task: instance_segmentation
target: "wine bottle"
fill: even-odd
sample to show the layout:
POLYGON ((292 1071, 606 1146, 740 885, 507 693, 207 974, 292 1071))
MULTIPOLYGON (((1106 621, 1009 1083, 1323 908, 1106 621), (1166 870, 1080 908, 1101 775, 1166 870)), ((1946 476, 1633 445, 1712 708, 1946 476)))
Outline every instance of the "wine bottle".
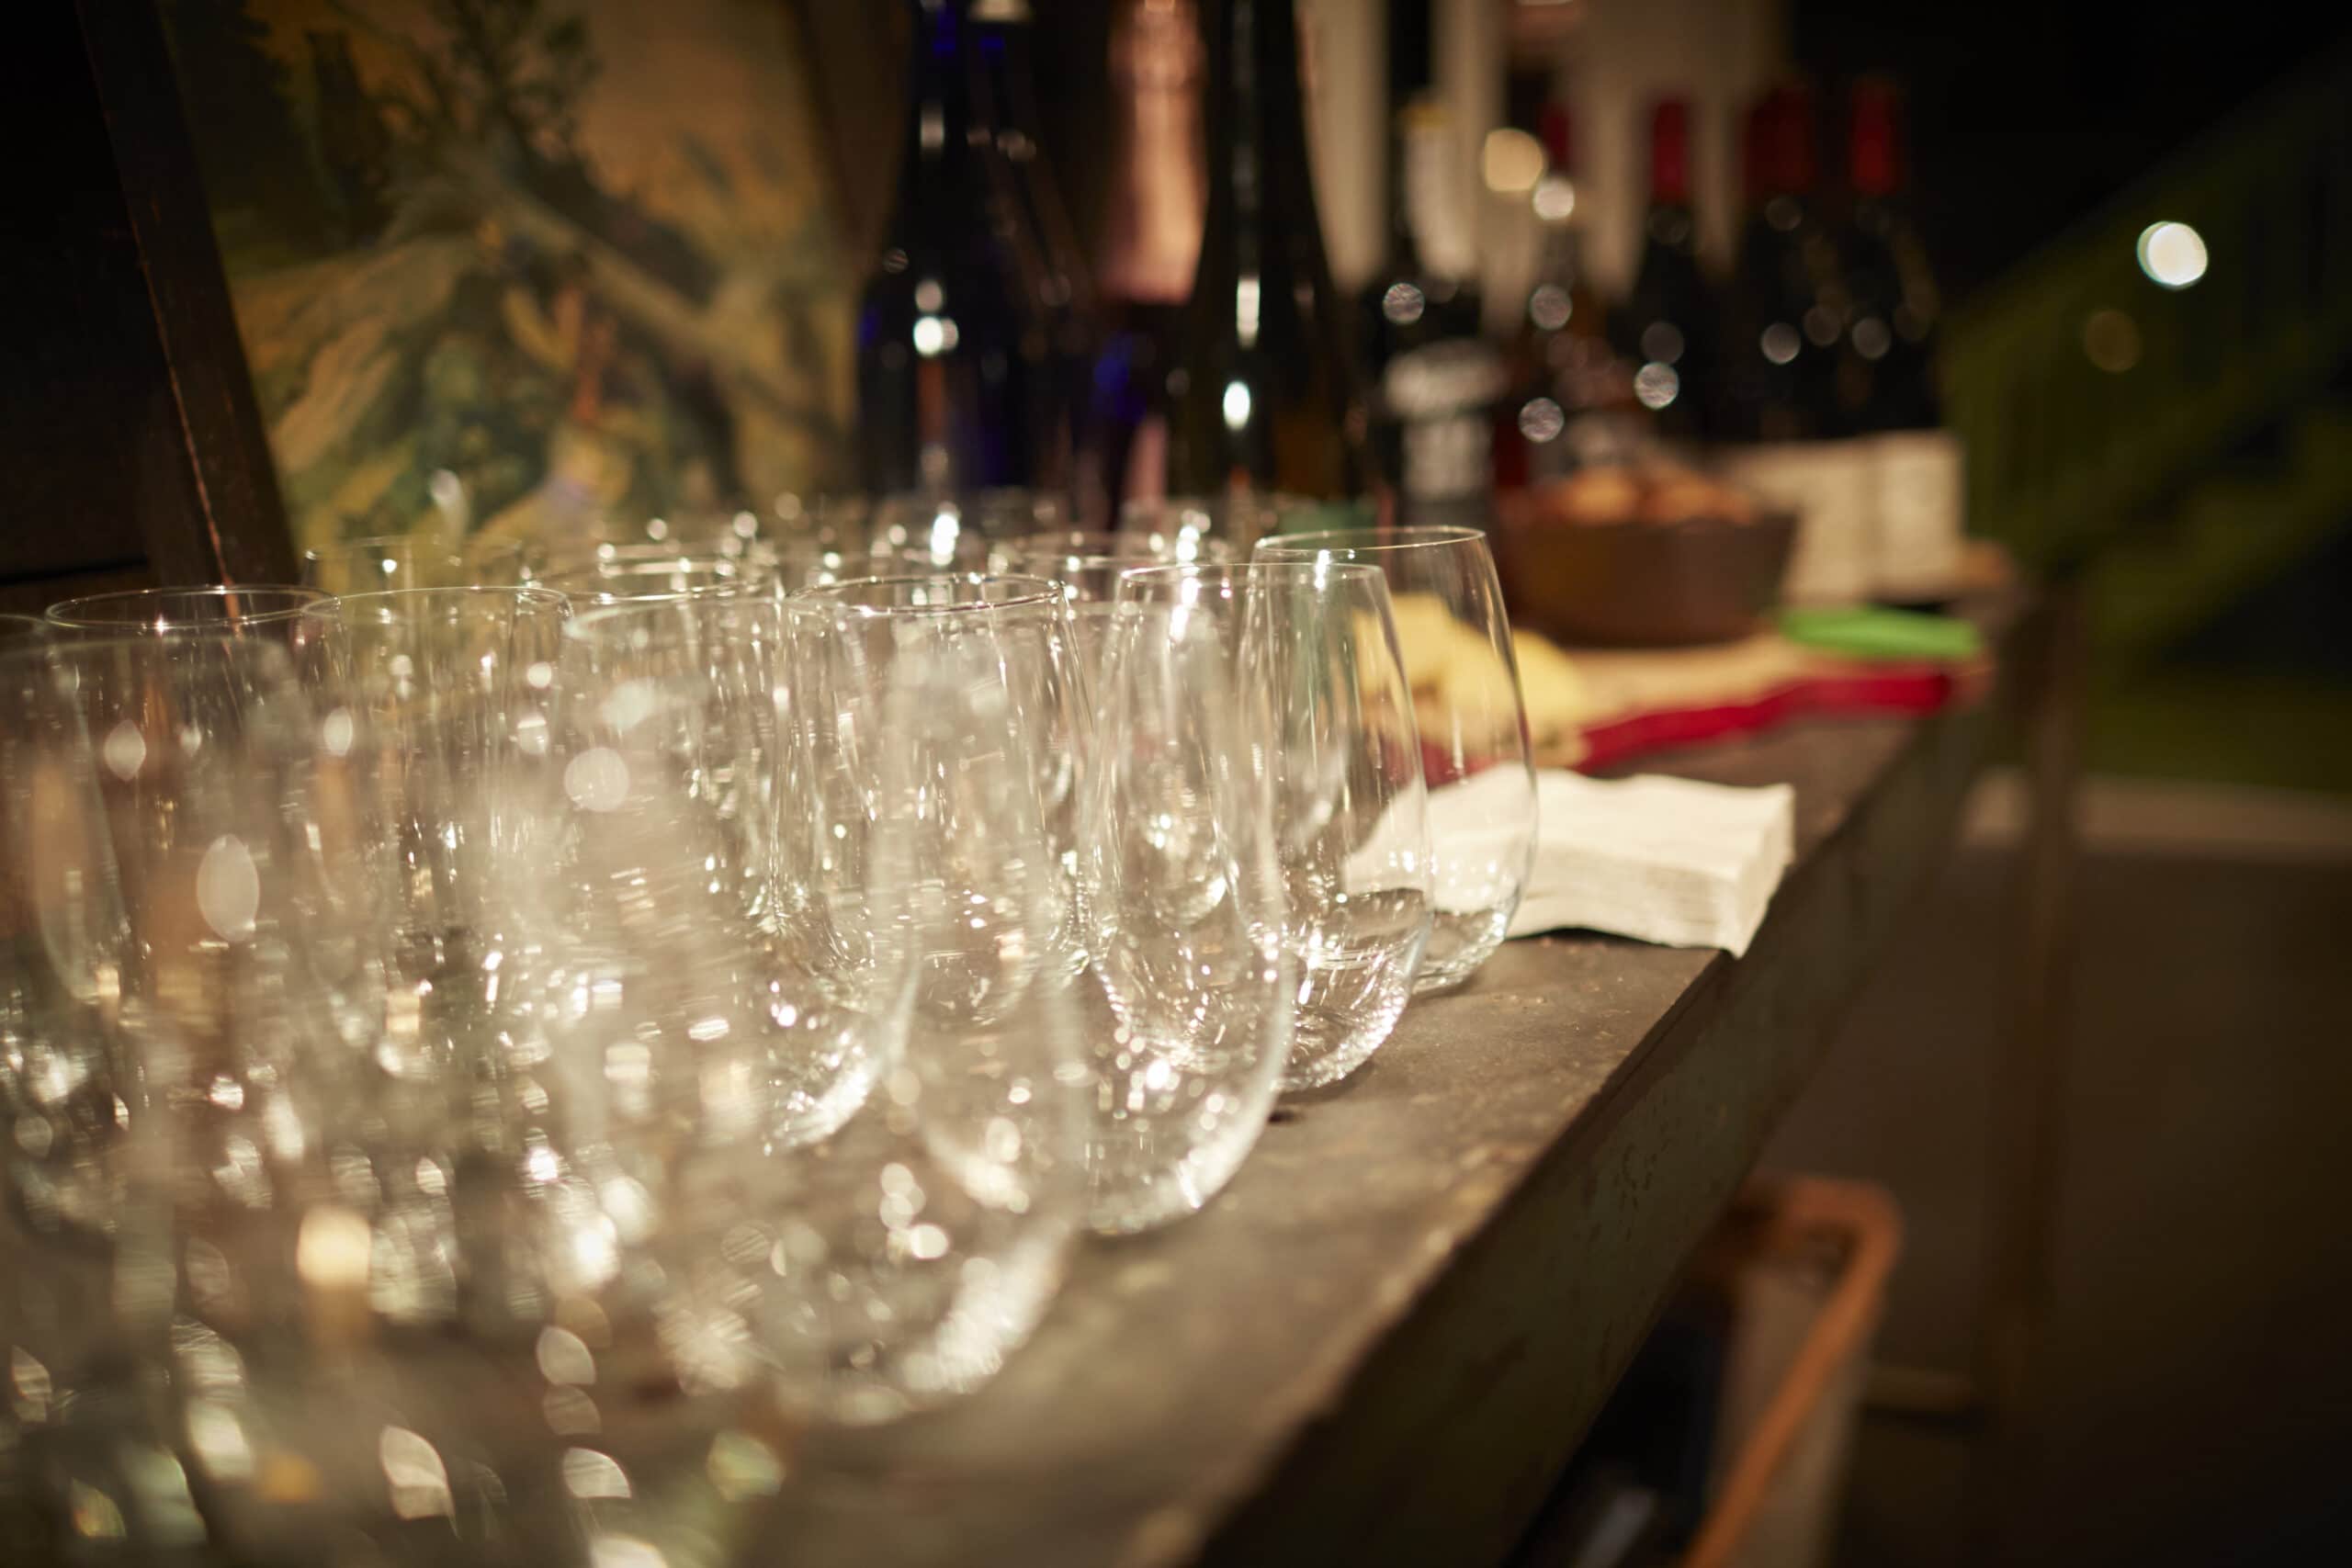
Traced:
POLYGON ((1100 325, 1091 277, 1041 141, 1033 65, 1034 25, 1029 0, 972 0, 969 19, 978 67, 973 84, 977 117, 1003 163, 1023 267, 1036 294, 1032 309, 1047 332, 1048 372, 1037 392, 1039 484, 1069 487, 1084 493, 1080 503, 1098 513, 1104 510, 1099 474, 1076 474, 1081 434, 1095 413, 1092 374, 1100 325))
POLYGON ((1129 0, 1113 25, 1110 55, 1115 121, 1113 169, 1102 242, 1105 336, 1097 373, 1101 417, 1091 432, 1092 454, 1114 503, 1156 502, 1166 495, 1171 370, 1177 366, 1185 301, 1197 266, 1205 194, 1201 148, 1201 41, 1193 0, 1129 0))
POLYGON ((1170 491, 1202 497, 1230 497, 1273 491, 1329 499, 1360 494, 1373 481, 1363 407, 1350 352, 1342 307, 1332 287, 1317 215, 1304 117, 1296 24, 1292 0, 1205 0, 1203 10, 1205 51, 1208 195, 1201 247, 1185 315, 1182 359, 1171 374, 1170 491))
POLYGON ((1037 310, 1045 291, 1035 274, 1035 257, 1023 254, 1011 176, 993 141, 978 130, 971 101, 967 23, 956 0, 916 0, 898 187, 880 256, 863 294, 856 334, 860 466, 864 483, 873 493, 956 492, 1037 484, 1045 476, 1038 426, 1049 373, 1049 328, 1037 310))
POLYGON ((1833 300, 1837 269, 1814 209, 1815 177, 1810 99, 1801 88, 1784 87, 1770 93, 1750 109, 1744 130, 1745 215, 1735 265, 1725 294, 1723 363, 1717 378, 1716 434, 1721 440, 1786 441, 1826 437, 1839 424, 1833 393, 1840 324, 1833 300))
POLYGON ((1621 317, 1619 350, 1635 366, 1633 383, 1636 400, 1652 413, 1658 434, 1671 440, 1691 441, 1705 434, 1706 372, 1714 363, 1714 303, 1698 261, 1696 228, 1690 197, 1689 105, 1680 98, 1667 98, 1654 105, 1651 126, 1649 192, 1638 271, 1621 317))
POLYGON ((1509 391, 1498 414, 1495 457, 1498 489, 1521 489, 1562 477, 1580 462, 1613 460, 1629 446, 1623 432, 1624 411, 1634 408, 1623 363, 1609 343, 1607 313, 1584 265, 1577 203, 1571 116, 1565 105, 1550 101, 1535 114, 1547 164, 1529 197, 1540 235, 1536 262, 1508 355, 1509 391))
POLYGON ((1963 455, 1956 436, 1941 429, 1932 354, 1939 301, 1925 249, 1909 218, 1897 89, 1884 80, 1867 77, 1852 86, 1848 147, 1851 212, 1842 238, 1849 310, 1838 374, 1838 405, 1865 445, 1871 489, 1870 588, 1876 598, 1906 605, 1940 603, 1955 592, 1963 542, 1963 455))
POLYGON ((1905 210, 1897 93, 1890 83, 1865 78, 1853 85, 1849 145, 1851 212, 1841 244, 1849 301, 1838 380, 1838 399, 1852 428, 1860 433, 1931 428, 1941 423, 1932 374, 1931 345, 1939 310, 1938 296, 1925 253, 1905 210))
POLYGON ((1787 86, 1771 91, 1749 109, 1744 130, 1745 217, 1736 265, 1726 290, 1714 415, 1719 472, 1768 502, 1796 514, 1799 531, 1782 592, 1800 604, 1851 603, 1867 597, 1871 568, 1871 498, 1867 450, 1838 435, 1844 423, 1834 394, 1843 326, 1841 280, 1828 239, 1813 214, 1815 166, 1810 99, 1800 87, 1787 86))
POLYGON ((1394 131, 1389 173, 1390 235, 1384 262, 1362 291, 1359 307, 1374 453, 1396 494, 1399 518, 1408 524, 1482 524, 1492 485, 1492 417, 1503 388, 1501 361, 1481 334, 1483 305, 1476 280, 1459 266, 1462 213, 1455 201, 1456 145, 1444 109, 1430 89, 1429 0, 1389 0, 1389 84, 1394 131))

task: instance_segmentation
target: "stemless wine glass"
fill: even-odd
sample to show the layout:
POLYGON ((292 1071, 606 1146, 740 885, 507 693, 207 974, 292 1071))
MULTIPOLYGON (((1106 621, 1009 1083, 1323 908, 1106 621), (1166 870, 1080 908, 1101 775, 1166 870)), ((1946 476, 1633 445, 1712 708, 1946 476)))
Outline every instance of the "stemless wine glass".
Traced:
MULTIPOLYGON (((308 1431, 257 1416, 254 1391, 305 1382, 315 1370, 304 1336, 286 1333, 303 1309, 286 1268, 303 1211, 334 1183, 328 1128, 367 1059, 333 1015, 348 942, 342 916, 353 907, 325 886, 352 868, 337 857, 337 810, 322 799, 344 728, 319 722, 276 639, 180 634, 167 637, 67 640, 40 654, 44 680, 28 682, 20 663, 5 684, 26 710, 0 764, 17 897, 37 931, 40 1029, 8 1099, 11 1208, 53 1235, 77 1235, 104 1247, 107 1288, 69 1313, 52 1293, 45 1314, 58 1336, 118 1334, 131 1376, 82 1402, 74 1354, 33 1360, 67 1421, 85 1403, 100 1410, 145 1387, 165 1393, 198 1474, 216 1495, 252 1482, 257 1462, 302 1466, 308 1431)), ((202 1540, 181 1470, 164 1526, 133 1474, 73 1480, 77 1517, 96 1507, 120 1530, 164 1531, 152 1549, 202 1540)), ((82 1289, 91 1252, 29 1273, 45 1293, 82 1289)))
POLYGON ((1293 1035, 1283 1088, 1302 1090, 1338 1081, 1361 1066, 1386 1040, 1409 998, 1431 929, 1432 862, 1416 722, 1398 656, 1385 579, 1371 567, 1321 561, 1143 569, 1120 582, 1121 604, 1171 596, 1188 615, 1215 624, 1235 649, 1237 687, 1250 740, 1268 757, 1276 856, 1283 881, 1285 944, 1298 967, 1293 1035))
POLYGON ((291 638, 305 611, 328 597, 315 588, 273 585, 207 585, 121 591, 62 601, 49 607, 45 619, 72 635, 115 637, 202 633, 291 638))
POLYGON ((1273 847, 1272 752, 1248 722, 1227 625, 1199 604, 1210 586, 1189 575, 1140 583, 1109 608, 1096 685, 1099 729, 1080 829, 1101 1017, 1089 1031, 1095 1064, 1095 1096, 1088 1154, 1091 1225, 1105 1233, 1136 1232, 1195 1213, 1221 1190, 1255 1145, 1278 1091, 1292 1036, 1296 969, 1284 937, 1282 882, 1273 847))
MULTIPOLYGON (((870 1016, 873 996, 890 987, 865 975, 829 997, 824 973, 786 932, 788 908, 833 912, 833 899, 779 886, 785 818, 801 825, 820 816, 810 796, 786 793, 820 771, 808 750, 820 742, 796 729, 788 694, 802 685, 830 693, 837 682, 820 667, 804 678, 793 668, 783 606, 772 598, 730 593, 633 601, 582 613, 567 627, 562 678, 572 735, 613 733, 584 762, 576 757, 566 766, 565 790, 575 807, 613 757, 639 756, 633 779, 657 765, 674 780, 676 823, 660 832, 670 854, 686 854, 692 890, 673 913, 683 920, 703 896, 731 897, 738 908, 724 940, 709 945, 729 966, 709 981, 726 987, 726 1004, 750 1021, 731 1030, 758 1043, 762 1093, 770 1103, 762 1135, 790 1145, 831 1134, 860 1107, 889 1050, 888 1029, 870 1016), (654 697, 659 708, 639 716, 628 705, 654 697)), ((621 818, 607 810, 575 815, 608 842, 621 818)), ((665 927, 628 943, 638 955, 658 950, 665 927)), ((827 649, 811 645, 807 659, 822 667, 827 649)))
POLYGON ((1537 830, 1536 795, 1529 737, 1513 644, 1491 552, 1482 532, 1462 526, 1287 533, 1260 541, 1254 558, 1272 562, 1317 561, 1370 563, 1383 570, 1393 596, 1406 667, 1419 711, 1435 855, 1435 924, 1418 988, 1425 993, 1466 980, 1502 942, 1532 870, 1537 830))
POLYGON ((524 970, 537 959, 534 900, 544 884, 546 796, 552 786, 549 716, 565 596, 540 587, 402 589, 337 597, 314 607, 303 623, 304 651, 317 665, 319 683, 352 718, 379 793, 382 835, 393 868, 392 946, 399 961, 391 1023, 377 1051, 389 1074, 431 1080, 454 1066, 482 1068, 493 1055, 543 1051, 523 1000, 529 989, 524 970))
POLYGON ((479 536, 459 543, 435 532, 348 539, 307 549, 301 559, 303 583, 336 595, 411 588, 518 585, 528 576, 522 540, 479 536))
POLYGON ((1082 1193, 1082 1062, 1068 1016, 1068 983, 1050 957, 1066 913, 1061 867, 1037 809, 1046 732, 1021 667, 1032 649, 994 635, 989 604, 967 601, 960 615, 876 614, 837 596, 785 603, 787 706, 777 779, 780 902, 808 969, 786 977, 787 1006, 833 1007, 844 993, 876 1025, 882 1089, 813 1143, 766 1135, 782 1099, 764 1054, 736 1072, 740 1012, 703 1004, 716 954, 746 942, 740 899, 695 897, 695 880, 728 830, 704 818, 718 797, 694 785, 692 754, 713 733, 707 705, 676 682, 582 663, 615 629, 586 620, 566 662, 567 781, 586 884, 608 889, 623 1007, 631 985, 701 988, 682 1012, 695 1066, 672 1079, 702 1101, 703 1156, 669 1175, 673 1201, 650 1255, 662 1261, 654 1327, 668 1363, 688 1390, 734 1388, 763 1373, 786 1404, 855 1422, 885 1418, 984 1382, 1033 1327, 1058 1280, 1082 1193), (728 1083, 747 1076, 751 1138, 729 1139, 708 1098, 712 1062, 728 1083))
POLYGON ((1072 975, 1085 964, 1081 890, 1077 878, 1075 832, 1079 779, 1083 766, 1085 682, 1062 593, 1053 582, 1034 576, 967 574, 879 576, 811 587, 795 596, 806 604, 825 606, 865 629, 872 657, 880 658, 896 641, 924 627, 922 646, 992 646, 1002 660, 1016 714, 1037 728, 1045 741, 1029 754, 1037 764, 1036 810, 1062 865, 1063 919, 1046 959, 1072 975))
POLYGON ((1119 578, 1128 570, 1139 567, 1200 560, 1223 561, 1231 558, 1223 543, 1192 532, 1166 535, 1146 532, 1106 534, 1071 530, 1034 535, 996 546, 996 553, 1006 570, 1046 578, 1058 584, 1067 602, 1065 613, 1077 651, 1080 677, 1091 685, 1099 671, 1119 578))

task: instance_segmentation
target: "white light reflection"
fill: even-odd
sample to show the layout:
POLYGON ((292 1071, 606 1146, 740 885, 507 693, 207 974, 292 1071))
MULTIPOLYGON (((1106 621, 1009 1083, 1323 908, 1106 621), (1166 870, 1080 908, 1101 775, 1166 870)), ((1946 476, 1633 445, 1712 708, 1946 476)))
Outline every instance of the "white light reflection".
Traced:
POLYGON ((369 1275, 373 1238, 368 1221, 355 1210, 322 1204, 309 1211, 301 1222, 297 1243, 297 1270, 305 1284, 317 1291, 355 1291, 367 1285, 369 1275))
POLYGON ((600 1535, 588 1541, 588 1562, 591 1568, 667 1568, 667 1559, 656 1546, 639 1538, 616 1535, 600 1535))
POLYGON ((750 1497, 770 1495, 779 1489, 785 1468, 774 1450, 761 1440, 744 1432, 729 1429, 713 1439, 705 1468, 715 1488, 728 1502, 741 1502, 750 1497))
POLYGON ((626 1499, 633 1495, 627 1473, 614 1459, 596 1450, 575 1447, 562 1456, 561 1470, 566 1488, 574 1497, 584 1500, 626 1499))
POLYGON ((251 852, 234 835, 222 835, 208 847, 198 864, 196 878, 196 898, 198 911, 209 928, 226 942, 241 942, 254 935, 260 894, 259 873, 251 852))
POLYGON ((2137 260, 2143 273, 2159 286, 2173 290, 2185 289, 2203 278, 2209 267, 2209 253, 2200 234, 2187 223, 2163 220, 2142 231, 2136 244, 2137 260))
POLYGON ((564 786, 569 798, 584 811, 607 812, 616 809, 627 799, 630 778, 627 763, 617 752, 608 748, 597 747, 582 752, 567 764, 564 774, 564 786))
POLYGON ((1504 128, 1487 132, 1481 148, 1481 175, 1487 190, 1505 197, 1524 195, 1534 189, 1544 173, 1547 161, 1544 146, 1535 137, 1517 129, 1504 128))
POLYGON ((379 1445, 379 1466, 389 1484, 393 1512, 403 1520, 451 1516, 455 1508, 444 1462, 432 1444, 413 1431, 388 1426, 381 1429, 379 1445))
POLYGON ((101 754, 107 767, 118 778, 127 782, 139 773, 147 754, 147 744, 139 728, 129 719, 123 719, 110 730, 101 747, 101 754))
POLYGON ((1247 426, 1251 414, 1252 400, 1250 389, 1246 383, 1238 378, 1228 382, 1223 392, 1222 408, 1224 420, 1229 430, 1238 432, 1247 426))
POLYGON ((1247 347, 1254 346, 1260 332, 1261 314, 1261 281, 1256 274, 1244 274, 1237 281, 1235 296, 1236 328, 1240 346, 1247 347))

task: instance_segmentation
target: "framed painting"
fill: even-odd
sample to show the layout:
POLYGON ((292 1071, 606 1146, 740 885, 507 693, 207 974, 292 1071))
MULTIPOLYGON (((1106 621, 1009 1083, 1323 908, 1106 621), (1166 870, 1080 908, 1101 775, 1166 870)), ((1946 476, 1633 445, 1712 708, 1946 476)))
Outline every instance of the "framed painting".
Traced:
POLYGON ((558 539, 718 515, 829 482, 844 450, 854 281, 802 29, 783 0, 158 0, 243 355, 295 546, 424 529, 558 539))

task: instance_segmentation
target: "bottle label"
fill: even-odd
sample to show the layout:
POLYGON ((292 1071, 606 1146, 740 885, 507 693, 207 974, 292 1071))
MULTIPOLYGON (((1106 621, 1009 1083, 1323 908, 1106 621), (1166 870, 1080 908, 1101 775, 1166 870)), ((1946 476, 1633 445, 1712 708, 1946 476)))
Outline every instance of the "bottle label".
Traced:
POLYGON ((1891 432, 1871 438, 1875 522, 1872 574, 1874 590, 1882 596, 1901 599, 1936 599, 1951 594, 1960 576, 1963 546, 1964 506, 1964 453, 1958 437, 1942 429, 1891 432))
POLYGON ((1474 339, 1434 344, 1396 356, 1386 368, 1380 391, 1389 415, 1401 426, 1403 488, 1408 495, 1424 497, 1482 495, 1491 485, 1492 409, 1505 392, 1506 372, 1500 357, 1488 345, 1474 339))
POLYGON ((1869 444, 1861 441, 1811 441, 1759 444, 1727 449, 1723 456, 1723 477, 1752 492, 1768 505, 1796 514, 1796 540, 1782 587, 1783 598, 1793 604, 1857 604, 1871 596, 1874 563, 1872 513, 1873 472, 1869 444))

